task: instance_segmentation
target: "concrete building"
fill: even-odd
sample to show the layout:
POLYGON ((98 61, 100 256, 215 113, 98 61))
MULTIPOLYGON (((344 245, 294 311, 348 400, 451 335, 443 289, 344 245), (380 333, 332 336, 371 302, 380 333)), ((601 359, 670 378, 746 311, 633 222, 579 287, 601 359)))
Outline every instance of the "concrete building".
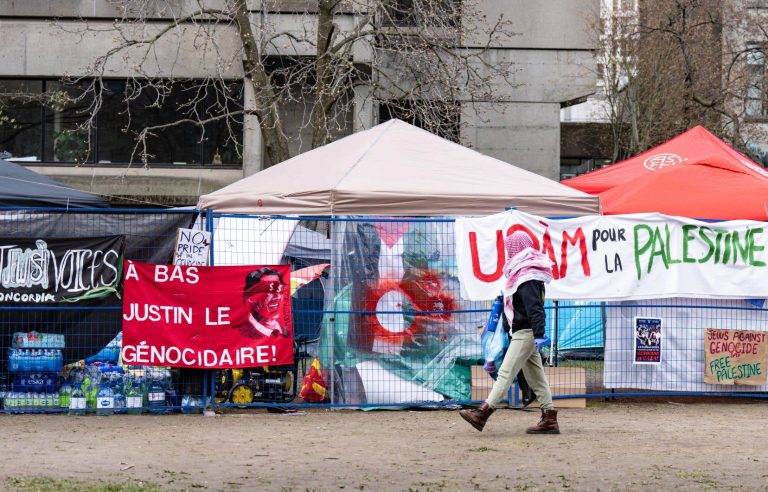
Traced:
POLYGON ((598 77, 596 92, 579 103, 561 110, 561 161, 563 178, 585 173, 631 156, 669 139, 696 125, 702 125, 763 166, 768 166, 768 36, 764 27, 768 21, 768 4, 765 0, 687 1, 665 0, 601 0, 600 40, 596 56, 598 77), (611 130, 617 131, 620 121, 629 129, 633 121, 646 126, 645 135, 640 137, 644 147, 627 149, 630 142, 612 137, 611 130), (643 39, 629 56, 621 51, 622 37, 628 34, 635 39, 643 39), (631 96, 623 97, 632 82, 635 86, 631 96), (664 102, 655 108, 648 102, 653 100, 664 102), (681 40, 679 45, 669 40, 674 36, 681 40), (612 108, 608 91, 612 91, 612 108), (691 91, 696 97, 684 96, 691 91), (652 124, 643 121, 647 116, 652 124))
MULTIPOLYGON (((106 99, 99 112, 99 119, 90 141, 92 146, 89 161, 75 165, 78 154, 84 152, 65 130, 69 119, 75 118, 68 110, 43 109, 36 101, 26 100, 0 108, 0 151, 38 172, 55 178, 80 189, 113 197, 113 203, 180 205, 195 204, 197 197, 256 172, 268 165, 257 120, 247 115, 242 123, 242 141, 228 143, 220 130, 213 126, 204 141, 198 142, 193 132, 177 129, 157 139, 158 146, 153 159, 145 166, 139 163, 128 164, 134 142, 120 131, 123 117, 119 105, 106 99), (241 145, 237 153, 231 151, 232 145, 241 145)), ((460 141, 479 151, 553 179, 560 179, 560 107, 594 92, 596 81, 593 41, 589 33, 599 10, 599 0, 481 0, 480 5, 489 23, 501 14, 511 21, 515 34, 506 45, 494 47, 488 59, 514 62, 514 85, 500 84, 492 102, 461 106, 460 141)), ((116 42, 113 33, 107 33, 115 18, 122 16, 115 3, 104 0, 0 0, 0 94, 21 90, 43 93, 68 89, 59 82, 64 75, 78 75, 116 42)), ((214 63, 195 49, 195 39, 182 39, 182 43, 160 44, 153 52, 152 77, 166 78, 172 65, 174 78, 202 79, 217 74, 237 86, 243 79, 242 65, 214 63)), ((280 11, 262 11, 260 0, 249 1, 251 21, 256 26, 267 14, 272 22, 298 31, 298 13, 314 3, 301 0, 285 0, 280 11)), ((370 127, 388 118, 377 104, 357 94, 347 133, 370 127)), ((136 73, 135 64, 127 60, 108 66, 108 84, 114 85, 114 92, 123 90, 136 73)), ((216 33, 218 49, 226 53, 234 52, 240 40, 233 30, 222 29, 216 33)), ((306 139, 294 138, 294 152, 309 150, 306 139)), ((190 0, 175 0, 168 2, 182 10, 197 3, 190 0)), ((163 24, 163 14, 149 19, 148 27, 160 29, 163 24)), ((302 108, 288 108, 286 119, 299 119, 302 108)), ((355 63, 365 63, 369 54, 355 53, 355 63)), ((245 86, 243 106, 249 107, 251 95, 245 86)), ((225 0, 208 0, 214 7, 225 0)), ((146 107, 152 108, 152 99, 147 98, 146 107)), ((344 18, 338 22, 344 30, 344 18)), ((147 113, 148 120, 157 116, 147 113)))
POLYGON ((626 33, 621 32, 623 28, 634 23, 639 13, 638 0, 600 0, 600 22, 590 28, 591 36, 597 40, 596 63, 595 67, 596 83, 595 91, 575 104, 562 108, 560 113, 561 129, 561 170, 560 179, 566 179, 595 170, 613 163, 610 139, 611 108, 606 95, 606 79, 613 80, 616 87, 620 89, 627 85, 627 76, 621 72, 628 64, 624 55, 620 49, 621 43, 617 40, 626 33))

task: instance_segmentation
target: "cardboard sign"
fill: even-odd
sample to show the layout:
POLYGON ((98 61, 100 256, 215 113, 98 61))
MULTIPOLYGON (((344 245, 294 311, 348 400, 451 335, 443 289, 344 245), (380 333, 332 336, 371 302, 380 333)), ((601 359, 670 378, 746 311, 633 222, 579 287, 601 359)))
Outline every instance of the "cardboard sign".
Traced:
POLYGON ((704 338, 705 361, 704 366, 704 381, 708 384, 746 385, 765 385, 768 372, 768 332, 736 330, 723 330, 710 328, 705 331, 704 338))
POLYGON ((176 243, 174 253, 173 264, 178 265, 191 265, 204 266, 208 264, 211 236, 210 232, 199 230, 179 228, 177 234, 176 243))

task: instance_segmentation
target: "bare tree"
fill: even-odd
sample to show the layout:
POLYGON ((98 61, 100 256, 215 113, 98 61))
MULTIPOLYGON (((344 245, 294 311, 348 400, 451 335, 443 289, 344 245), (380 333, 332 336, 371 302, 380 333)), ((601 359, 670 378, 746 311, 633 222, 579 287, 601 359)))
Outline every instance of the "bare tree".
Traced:
POLYGON ((226 122, 232 140, 240 142, 243 117, 251 115, 257 118, 268 160, 273 164, 291 158, 291 138, 305 129, 311 132, 311 148, 320 146, 349 131, 353 105, 381 103, 390 115, 410 119, 437 133, 457 137, 460 104, 493 102, 500 87, 511 86, 512 64, 488 57, 490 52, 513 35, 506 19, 484 19, 473 0, 327 0, 301 1, 191 0, 187 2, 159 2, 151 0, 114 0, 121 15, 110 24, 58 22, 62 30, 81 37, 84 44, 93 36, 110 36, 115 40, 111 48, 97 56, 87 68, 67 80, 83 89, 69 101, 87 104, 82 113, 88 115, 78 126, 78 130, 92 128, 105 100, 105 81, 130 67, 130 74, 122 100, 123 111, 130 121, 124 130, 135 138, 134 157, 146 163, 151 156, 150 138, 175 125, 195 125, 203 136, 207 123, 226 122), (184 89, 187 96, 173 108, 178 116, 174 121, 144 125, 129 118, 135 105, 163 106, 178 87, 183 69, 181 59, 188 59, 192 49, 209 75, 184 89), (302 114, 297 128, 287 128, 286 110, 290 107, 302 114), (233 89, 232 80, 242 80, 250 94, 244 105, 242 93, 233 89), (281 13, 287 4, 293 9, 289 25, 281 13))
POLYGON ((757 120, 749 106, 757 84, 762 93, 765 65, 757 72, 750 68, 749 57, 761 56, 768 37, 763 29, 764 21, 768 20, 763 10, 749 8, 749 4, 741 0, 668 0, 648 1, 640 0, 639 11, 604 11, 600 57, 604 67, 603 78, 608 118, 610 122, 614 161, 639 153, 661 143, 698 124, 703 125, 748 154, 752 148, 749 144, 765 137, 762 126, 753 124, 757 120))

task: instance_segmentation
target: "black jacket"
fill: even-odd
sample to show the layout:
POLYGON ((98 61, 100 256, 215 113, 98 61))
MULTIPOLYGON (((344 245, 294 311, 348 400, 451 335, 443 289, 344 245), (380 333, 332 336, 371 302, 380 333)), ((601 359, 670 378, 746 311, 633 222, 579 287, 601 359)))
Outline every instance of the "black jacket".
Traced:
MULTIPOLYGON (((545 324, 546 316, 544 308, 545 286, 543 282, 536 280, 530 280, 521 284, 513 295, 514 318, 512 322, 511 331, 514 332, 525 329, 532 329, 534 338, 544 338, 545 334, 545 324)), ((510 325, 505 313, 503 319, 503 325, 505 330, 510 331, 510 325)))

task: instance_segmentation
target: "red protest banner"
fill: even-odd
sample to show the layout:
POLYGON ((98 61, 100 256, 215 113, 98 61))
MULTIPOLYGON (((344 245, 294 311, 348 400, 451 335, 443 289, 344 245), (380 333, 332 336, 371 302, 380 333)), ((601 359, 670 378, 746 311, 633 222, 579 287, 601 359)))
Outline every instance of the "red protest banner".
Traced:
POLYGON ((126 261, 124 266, 123 333, 122 361, 127 364, 198 368, 228 368, 293 364, 293 336, 290 306, 290 269, 289 265, 267 266, 213 266, 157 265, 126 261))

